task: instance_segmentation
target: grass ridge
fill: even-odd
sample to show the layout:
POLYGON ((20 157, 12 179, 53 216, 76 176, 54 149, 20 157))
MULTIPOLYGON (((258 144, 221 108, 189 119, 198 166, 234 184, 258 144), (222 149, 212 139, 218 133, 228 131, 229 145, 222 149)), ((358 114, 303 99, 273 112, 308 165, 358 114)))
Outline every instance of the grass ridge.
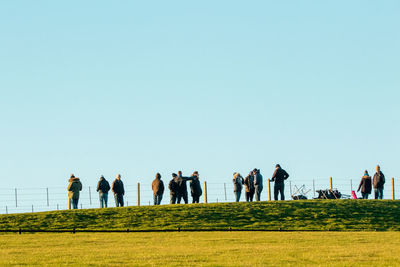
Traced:
POLYGON ((179 228, 183 230, 194 229, 204 230, 209 229, 223 230, 230 229, 256 230, 317 231, 400 231, 400 201, 382 200, 307 200, 303 201, 283 201, 279 202, 227 203, 176 205, 151 206, 97 209, 69 210, 18 214, 0 215, 0 230, 31 229, 65 230, 74 228, 85 230, 175 230, 179 228))

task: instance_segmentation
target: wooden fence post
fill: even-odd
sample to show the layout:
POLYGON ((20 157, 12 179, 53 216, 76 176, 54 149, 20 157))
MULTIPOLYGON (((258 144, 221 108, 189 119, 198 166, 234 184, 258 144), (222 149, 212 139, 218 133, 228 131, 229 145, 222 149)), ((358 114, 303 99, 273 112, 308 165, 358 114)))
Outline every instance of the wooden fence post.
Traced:
POLYGON ((207 204, 208 203, 207 198, 207 183, 208 182, 204 181, 204 203, 207 204))
POLYGON ((330 190, 333 190, 333 186, 332 177, 330 177, 330 190))
POLYGON ((137 183, 137 206, 140 206, 140 183, 137 183))
POLYGON ((270 183, 270 179, 267 179, 267 189, 268 197, 268 201, 271 201, 271 192, 270 183))
POLYGON ((394 182, 394 178, 392 178, 392 200, 395 200, 395 191, 394 182))

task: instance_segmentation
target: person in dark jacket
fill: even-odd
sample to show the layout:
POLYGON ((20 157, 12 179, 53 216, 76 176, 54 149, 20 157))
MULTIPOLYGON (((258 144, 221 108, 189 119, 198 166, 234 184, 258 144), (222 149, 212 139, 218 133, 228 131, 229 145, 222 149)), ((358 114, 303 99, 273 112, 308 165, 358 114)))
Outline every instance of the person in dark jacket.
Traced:
POLYGON ((177 174, 173 173, 172 174, 172 178, 170 182, 169 183, 169 187, 168 185, 170 192, 170 204, 176 204, 178 192, 178 183, 177 185, 176 180, 177 174))
POLYGON ((116 206, 117 207, 123 207, 124 205, 124 196, 125 192, 123 183, 121 179, 121 175, 119 174, 118 174, 112 185, 112 192, 113 190, 116 206))
POLYGON ((192 198, 193 199, 192 203, 199 203, 200 197, 202 195, 202 191, 201 186, 199 179, 199 173, 196 171, 195 171, 192 176, 192 180, 190 182, 190 186, 192 198))
POLYGON ((238 202, 240 201, 241 194, 244 182, 244 180, 242 176, 238 173, 235 172, 233 175, 233 181, 235 197, 235 201, 238 202))
POLYGON ((272 177, 272 181, 274 181, 274 199, 277 200, 278 200, 278 196, 280 193, 281 197, 281 200, 285 200, 284 191, 284 182, 289 176, 289 175, 285 170, 284 171, 278 163, 276 166, 276 168, 272 177))
POLYGON ((182 171, 178 171, 177 178, 176 176, 175 181, 178 185, 177 203, 180 204, 182 197, 186 205, 187 203, 188 205, 188 199, 187 184, 186 182, 190 180, 193 180, 193 178, 185 177, 182 176, 182 171))
POLYGON ((248 202, 252 202, 253 200, 255 190, 254 185, 254 178, 252 173, 251 171, 247 177, 246 177, 244 181, 245 189, 245 193, 246 201, 248 202))
POLYGON ((104 177, 103 175, 102 175, 97 185, 97 192, 99 192, 100 207, 103 208, 107 208, 108 204, 108 193, 110 189, 110 186, 108 182, 104 177))
POLYGON ((381 172, 379 164, 376 168, 376 173, 374 174, 373 181, 373 186, 375 195, 375 199, 383 199, 383 193, 385 181, 385 177, 383 173, 381 172))
POLYGON ((74 209, 78 209, 79 195, 79 193, 82 189, 82 184, 80 181, 80 179, 72 174, 69 180, 69 184, 67 188, 68 192, 69 204, 69 208, 71 208, 71 202, 72 204, 72 208, 74 209))
POLYGON ((256 201, 260 201, 261 197, 261 193, 263 189, 263 178, 261 174, 259 169, 254 169, 253 172, 254 181, 255 193, 255 199, 256 201))
POLYGON ((369 194, 371 194, 371 190, 372 186, 371 181, 371 175, 370 177, 367 170, 365 170, 364 175, 362 178, 357 191, 358 193, 360 190, 361 189, 362 198, 364 199, 368 199, 369 194))
POLYGON ((161 179, 161 175, 158 173, 157 173, 155 178, 152 183, 153 196, 154 200, 154 205, 160 205, 163 196, 164 190, 164 184, 162 180, 161 179))

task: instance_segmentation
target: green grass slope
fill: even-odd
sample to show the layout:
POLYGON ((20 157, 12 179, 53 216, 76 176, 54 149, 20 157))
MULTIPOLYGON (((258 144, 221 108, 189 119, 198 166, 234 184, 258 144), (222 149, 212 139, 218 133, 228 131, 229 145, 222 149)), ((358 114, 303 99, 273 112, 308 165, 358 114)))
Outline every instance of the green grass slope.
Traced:
POLYGON ((215 229, 256 229, 275 230, 279 229, 286 230, 337 230, 360 231, 400 231, 400 201, 377 200, 309 200, 301 201, 234 203, 175 205, 135 207, 58 211, 35 213, 0 215, 0 230, 15 229, 80 229, 100 230, 107 229, 153 230, 164 229, 215 229))

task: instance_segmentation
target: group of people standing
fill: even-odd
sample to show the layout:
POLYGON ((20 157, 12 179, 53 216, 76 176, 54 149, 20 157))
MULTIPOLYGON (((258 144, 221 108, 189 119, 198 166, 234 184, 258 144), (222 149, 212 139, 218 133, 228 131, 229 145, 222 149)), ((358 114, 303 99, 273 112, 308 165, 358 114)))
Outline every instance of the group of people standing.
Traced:
MULTIPOLYGON (((260 201, 261 197, 261 193, 263 189, 263 177, 260 172, 260 169, 254 168, 244 179, 239 173, 235 172, 233 175, 233 181, 235 197, 235 201, 239 203, 242 191, 244 184, 245 192, 245 197, 247 202, 252 202, 255 195, 255 201, 260 201)), ((274 181, 274 199, 278 201, 279 193, 281 197, 281 201, 285 199, 284 192, 284 181, 289 178, 289 174, 284 170, 283 170, 279 164, 277 164, 271 180, 274 181)))
MULTIPOLYGON (((169 182, 168 187, 170 191, 170 204, 179 204, 183 201, 185 204, 189 204, 187 183, 188 181, 192 198, 192 203, 198 203, 202 194, 202 190, 198 171, 193 172, 192 176, 184 177, 181 170, 176 173, 172 173, 172 178, 169 182)), ((238 171, 233 174, 233 183, 234 187, 235 201, 239 202, 241 197, 243 186, 245 190, 245 198, 247 202, 252 202, 254 197, 256 201, 260 201, 263 188, 263 177, 260 172, 260 169, 254 168, 244 179, 238 171)), ((116 207, 123 207, 125 191, 123 182, 119 173, 111 186, 104 176, 101 176, 96 189, 99 194, 100 208, 108 207, 108 194, 111 189, 113 193, 116 207)), ((375 199, 382 199, 385 181, 385 177, 378 165, 372 180, 366 169, 360 183, 357 191, 361 190, 362 198, 366 200, 374 187, 375 199)), ((280 194, 280 200, 285 200, 284 190, 285 186, 284 181, 289 178, 289 174, 277 164, 271 179, 274 183, 274 199, 278 200, 280 194)), ((71 174, 67 188, 68 192, 68 201, 69 209, 78 209, 79 193, 82 189, 82 184, 79 178, 71 174)), ((152 183, 154 205, 160 205, 165 189, 161 174, 157 173, 152 183)))
POLYGON ((381 172, 379 164, 376 168, 376 172, 373 177, 373 180, 369 174, 367 170, 365 170, 365 171, 358 188, 357 193, 361 190, 362 198, 364 199, 368 199, 369 195, 370 193, 371 195, 372 188, 373 186, 374 191, 375 199, 383 199, 383 193, 385 181, 385 177, 383 173, 381 172))
MULTIPOLYGON (((101 176, 96 189, 99 194, 100 206, 101 208, 108 207, 108 193, 111 189, 114 195, 116 207, 124 207, 124 193, 125 195, 124 185, 121 179, 121 175, 118 174, 111 187, 108 181, 102 176, 101 176)), ((68 192, 68 205, 69 209, 77 209, 78 205, 80 192, 82 189, 82 184, 79 178, 74 176, 72 173, 69 180, 69 184, 67 188, 68 192)))

